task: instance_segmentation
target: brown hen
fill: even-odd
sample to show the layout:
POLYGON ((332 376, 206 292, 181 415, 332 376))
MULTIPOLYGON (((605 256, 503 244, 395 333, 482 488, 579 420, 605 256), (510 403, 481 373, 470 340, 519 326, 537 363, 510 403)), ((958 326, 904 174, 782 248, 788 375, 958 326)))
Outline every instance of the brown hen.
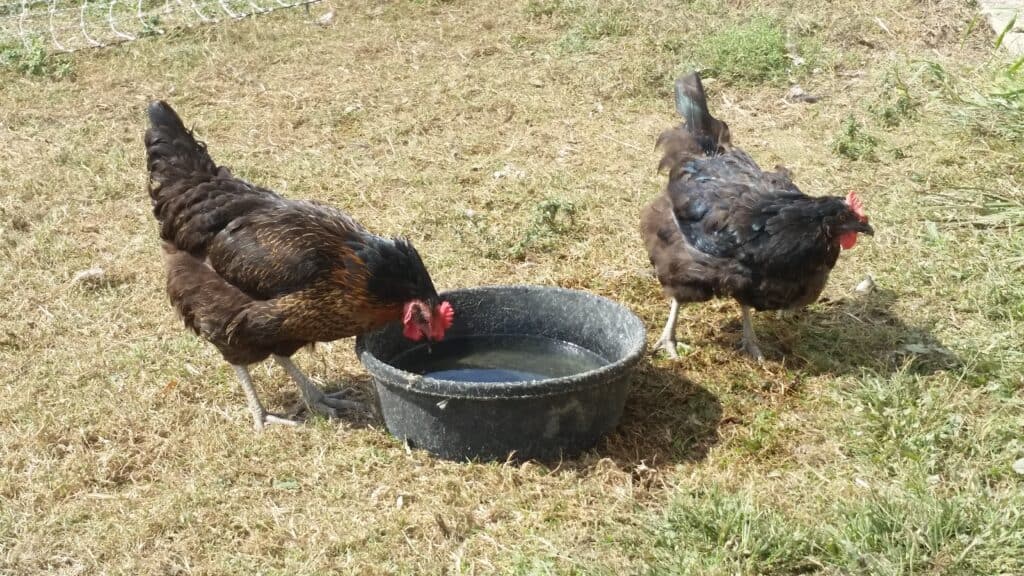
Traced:
POLYGON ((307 408, 330 416, 359 404, 323 393, 289 358, 303 346, 357 335, 394 321, 403 321, 405 337, 415 340, 440 340, 453 320, 450 304, 442 302, 418 253, 408 240, 383 238, 370 233, 350 216, 334 208, 313 202, 291 200, 232 176, 228 169, 218 166, 167 103, 157 101, 148 106, 150 125, 145 138, 150 179, 148 189, 160 231, 166 261, 168 297, 186 326, 213 344, 236 371, 258 431, 269 423, 292 424, 296 422, 266 412, 253 387, 248 366, 272 356, 298 385, 307 408))

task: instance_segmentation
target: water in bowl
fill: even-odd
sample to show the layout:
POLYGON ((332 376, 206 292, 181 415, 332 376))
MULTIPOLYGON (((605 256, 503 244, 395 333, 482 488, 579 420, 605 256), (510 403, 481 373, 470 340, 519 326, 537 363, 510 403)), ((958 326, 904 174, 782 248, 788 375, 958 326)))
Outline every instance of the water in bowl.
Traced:
POLYGON ((568 342, 537 336, 507 335, 492 335, 447 339, 442 342, 418 346, 403 353, 393 360, 392 364, 401 369, 436 379, 471 382, 517 382, 569 376, 598 368, 608 363, 604 358, 589 350, 568 342))

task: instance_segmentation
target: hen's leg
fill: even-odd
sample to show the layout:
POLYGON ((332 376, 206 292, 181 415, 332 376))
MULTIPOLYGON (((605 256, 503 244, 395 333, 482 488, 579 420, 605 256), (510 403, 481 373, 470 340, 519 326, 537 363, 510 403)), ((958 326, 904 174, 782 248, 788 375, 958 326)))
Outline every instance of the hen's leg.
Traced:
POLYGON ((660 349, 665 350, 669 357, 674 359, 679 357, 676 348, 675 331, 677 322, 679 307, 678 299, 672 298, 668 319, 660 337, 654 346, 655 350, 660 349))
POLYGON ((752 327, 751 312, 749 307, 741 305, 742 317, 742 346, 745 352, 758 362, 764 362, 764 357, 758 346, 757 340, 752 327))
POLYGON ((324 394, 294 363, 289 357, 274 355, 275 361, 282 366, 299 387, 304 401, 308 409, 318 412, 327 416, 337 418, 339 410, 365 410, 365 406, 361 403, 343 399, 324 394))
POLYGON ((266 425, 271 424, 296 425, 298 422, 267 413, 259 400, 246 365, 233 365, 239 380, 254 422, 254 427, 257 432, 262 431, 266 425))

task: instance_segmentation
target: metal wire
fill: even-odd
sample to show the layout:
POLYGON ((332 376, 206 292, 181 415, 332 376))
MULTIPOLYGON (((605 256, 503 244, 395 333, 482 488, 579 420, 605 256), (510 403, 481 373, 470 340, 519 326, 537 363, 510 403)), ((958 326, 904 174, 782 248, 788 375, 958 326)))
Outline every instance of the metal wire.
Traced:
POLYGON ((322 0, 164 0, 162 4, 147 0, 51 0, 22 0, 13 2, 0 3, 0 46, 21 44, 28 48, 41 43, 51 46, 55 52, 72 52, 86 48, 106 46, 136 40, 144 36, 162 35, 171 30, 190 28, 197 25, 216 23, 225 18, 238 19, 272 12, 276 10, 314 4, 322 0))

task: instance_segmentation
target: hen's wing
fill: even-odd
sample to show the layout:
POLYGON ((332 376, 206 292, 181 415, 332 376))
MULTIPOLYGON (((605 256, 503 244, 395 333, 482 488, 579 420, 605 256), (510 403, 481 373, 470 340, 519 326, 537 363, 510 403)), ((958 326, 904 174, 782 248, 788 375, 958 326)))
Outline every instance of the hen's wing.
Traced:
POLYGON ((734 259, 753 270, 768 273, 787 267, 790 263, 811 258, 822 245, 818 237, 820 225, 812 210, 815 200, 803 194, 791 181, 787 171, 763 172, 750 157, 737 148, 726 154, 692 162, 683 168, 679 177, 670 182, 668 193, 680 231, 690 245, 708 255, 724 259, 734 259))
POLYGON ((669 183, 668 192, 680 230, 690 244, 707 254, 722 258, 737 257, 743 246, 765 233, 765 221, 772 215, 763 209, 779 196, 792 195, 787 191, 774 190, 766 186, 760 168, 744 153, 737 151, 729 154, 690 162, 682 170, 680 176, 669 183))
POLYGON ((376 239, 351 217, 337 210, 310 202, 279 200, 259 206, 231 220, 212 240, 207 257, 210 265, 221 277, 255 299, 268 300, 301 290, 328 279, 346 278, 350 282, 367 278, 367 270, 361 253, 376 239))

